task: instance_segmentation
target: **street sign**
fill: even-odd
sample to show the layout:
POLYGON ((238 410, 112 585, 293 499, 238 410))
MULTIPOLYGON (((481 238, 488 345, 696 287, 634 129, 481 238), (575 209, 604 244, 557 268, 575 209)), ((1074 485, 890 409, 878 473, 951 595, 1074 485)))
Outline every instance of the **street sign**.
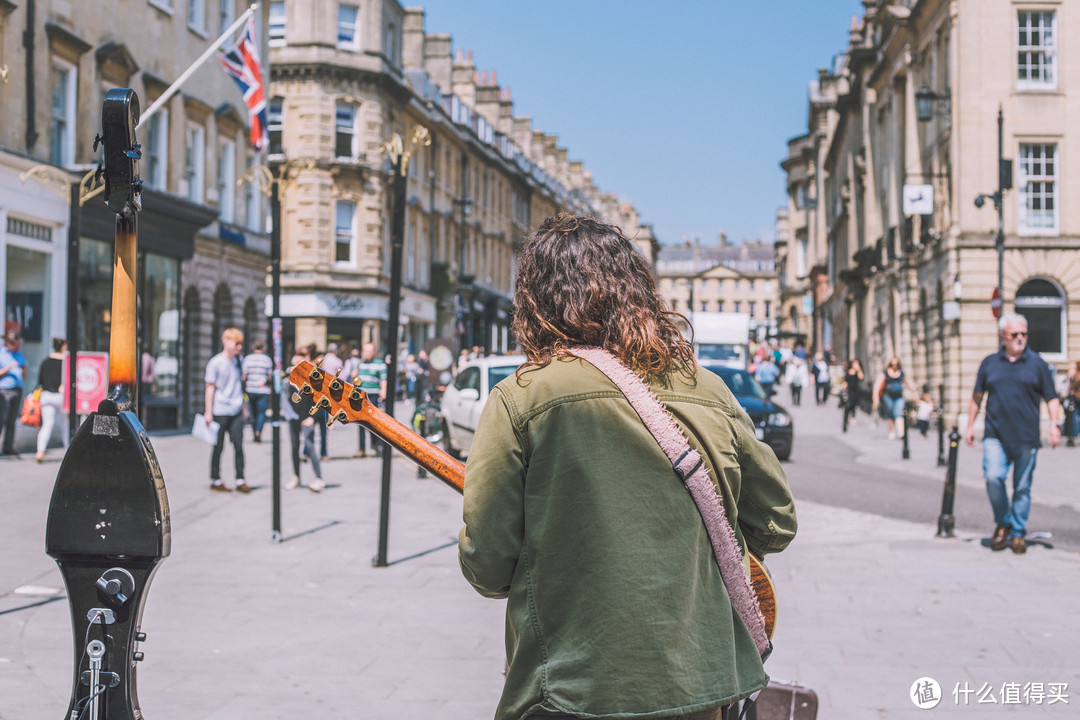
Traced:
POLYGON ((990 304, 992 314, 995 319, 999 319, 1002 311, 1002 300, 999 288, 995 288, 992 294, 990 304))
POLYGON ((919 215, 932 215, 934 210, 934 187, 930 185, 903 185, 903 213, 908 216, 919 215))

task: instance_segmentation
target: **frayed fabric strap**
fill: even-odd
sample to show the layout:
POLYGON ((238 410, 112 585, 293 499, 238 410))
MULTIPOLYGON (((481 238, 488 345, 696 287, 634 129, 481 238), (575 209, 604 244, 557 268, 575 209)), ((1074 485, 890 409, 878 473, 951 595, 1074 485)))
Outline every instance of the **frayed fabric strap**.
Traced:
POLYGON ((765 631, 764 619, 745 569, 732 526, 727 519, 723 503, 700 455, 694 450, 665 407, 651 391, 641 378, 605 349, 580 346, 569 349, 571 354, 587 361, 603 373, 621 390, 671 462, 676 472, 685 484, 703 520, 721 574, 733 606, 750 632, 759 653, 763 655, 772 647, 765 631))

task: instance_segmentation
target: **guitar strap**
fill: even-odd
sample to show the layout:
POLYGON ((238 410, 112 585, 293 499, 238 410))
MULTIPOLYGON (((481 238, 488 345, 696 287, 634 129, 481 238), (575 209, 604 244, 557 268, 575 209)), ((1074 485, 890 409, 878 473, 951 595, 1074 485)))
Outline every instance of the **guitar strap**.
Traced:
POLYGON ((623 393, 672 464, 674 469, 686 486, 703 520, 721 574, 733 606, 748 629, 763 660, 771 651, 772 647, 766 633, 764 619, 744 567, 732 527, 727 519, 723 503, 700 455, 692 448, 667 409, 649 389, 642 379, 609 352, 597 347, 578 346, 569 349, 571 354, 587 361, 608 377, 623 393))

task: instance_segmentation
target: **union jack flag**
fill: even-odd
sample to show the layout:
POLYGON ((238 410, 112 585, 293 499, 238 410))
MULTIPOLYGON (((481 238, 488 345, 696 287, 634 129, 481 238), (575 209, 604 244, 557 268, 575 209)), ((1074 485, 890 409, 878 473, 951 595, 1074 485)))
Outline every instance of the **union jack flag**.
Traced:
POLYGON ((220 57, 225 70, 235 81, 243 94, 244 100, 249 110, 250 138, 257 152, 263 152, 268 145, 267 116, 267 107, 259 57, 254 14, 249 21, 243 34, 237 42, 220 57))

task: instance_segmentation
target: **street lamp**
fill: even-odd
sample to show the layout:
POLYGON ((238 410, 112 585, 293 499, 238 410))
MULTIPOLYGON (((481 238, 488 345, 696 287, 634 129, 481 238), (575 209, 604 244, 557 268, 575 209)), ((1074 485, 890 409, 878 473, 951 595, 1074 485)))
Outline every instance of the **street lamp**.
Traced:
MULTIPOLYGON (((390 225, 391 253, 387 339, 389 357, 385 405, 385 413, 393 418, 397 387, 397 372, 402 260, 405 226, 407 176, 410 160, 418 146, 428 146, 431 142, 429 131, 424 126, 415 126, 407 147, 396 132, 381 145, 380 150, 387 156, 391 190, 390 225)), ((373 561, 374 567, 388 567, 387 550, 392 452, 388 446, 382 456, 382 467, 379 538, 377 554, 373 561)))
POLYGON ((997 229, 995 237, 995 243, 998 259, 998 265, 996 295, 995 299, 998 304, 995 310, 995 317, 999 317, 1003 300, 1003 255, 1004 243, 1003 220, 1003 195, 1004 191, 1012 188, 1012 161, 1003 159, 1003 112, 1000 104, 997 121, 998 127, 998 174, 999 186, 997 191, 991 194, 978 194, 973 203, 980 209, 988 199, 992 201, 997 213, 997 229))
POLYGON ((271 408, 272 474, 272 524, 271 541, 281 542, 280 426, 281 422, 282 356, 282 321, 280 313, 281 218, 281 198, 294 178, 290 177, 291 172, 316 168, 316 160, 309 158, 273 162, 273 167, 278 171, 275 179, 272 169, 264 165, 252 165, 237 181, 238 186, 246 182, 250 183, 271 200, 271 310, 270 345, 274 368, 270 397, 271 408))
POLYGON ((915 93, 915 100, 916 116, 919 122, 927 122, 933 119, 936 102, 941 101, 946 104, 942 110, 942 117, 947 116, 949 109, 948 104, 951 99, 951 93, 947 90, 942 94, 933 93, 925 83, 915 93))

